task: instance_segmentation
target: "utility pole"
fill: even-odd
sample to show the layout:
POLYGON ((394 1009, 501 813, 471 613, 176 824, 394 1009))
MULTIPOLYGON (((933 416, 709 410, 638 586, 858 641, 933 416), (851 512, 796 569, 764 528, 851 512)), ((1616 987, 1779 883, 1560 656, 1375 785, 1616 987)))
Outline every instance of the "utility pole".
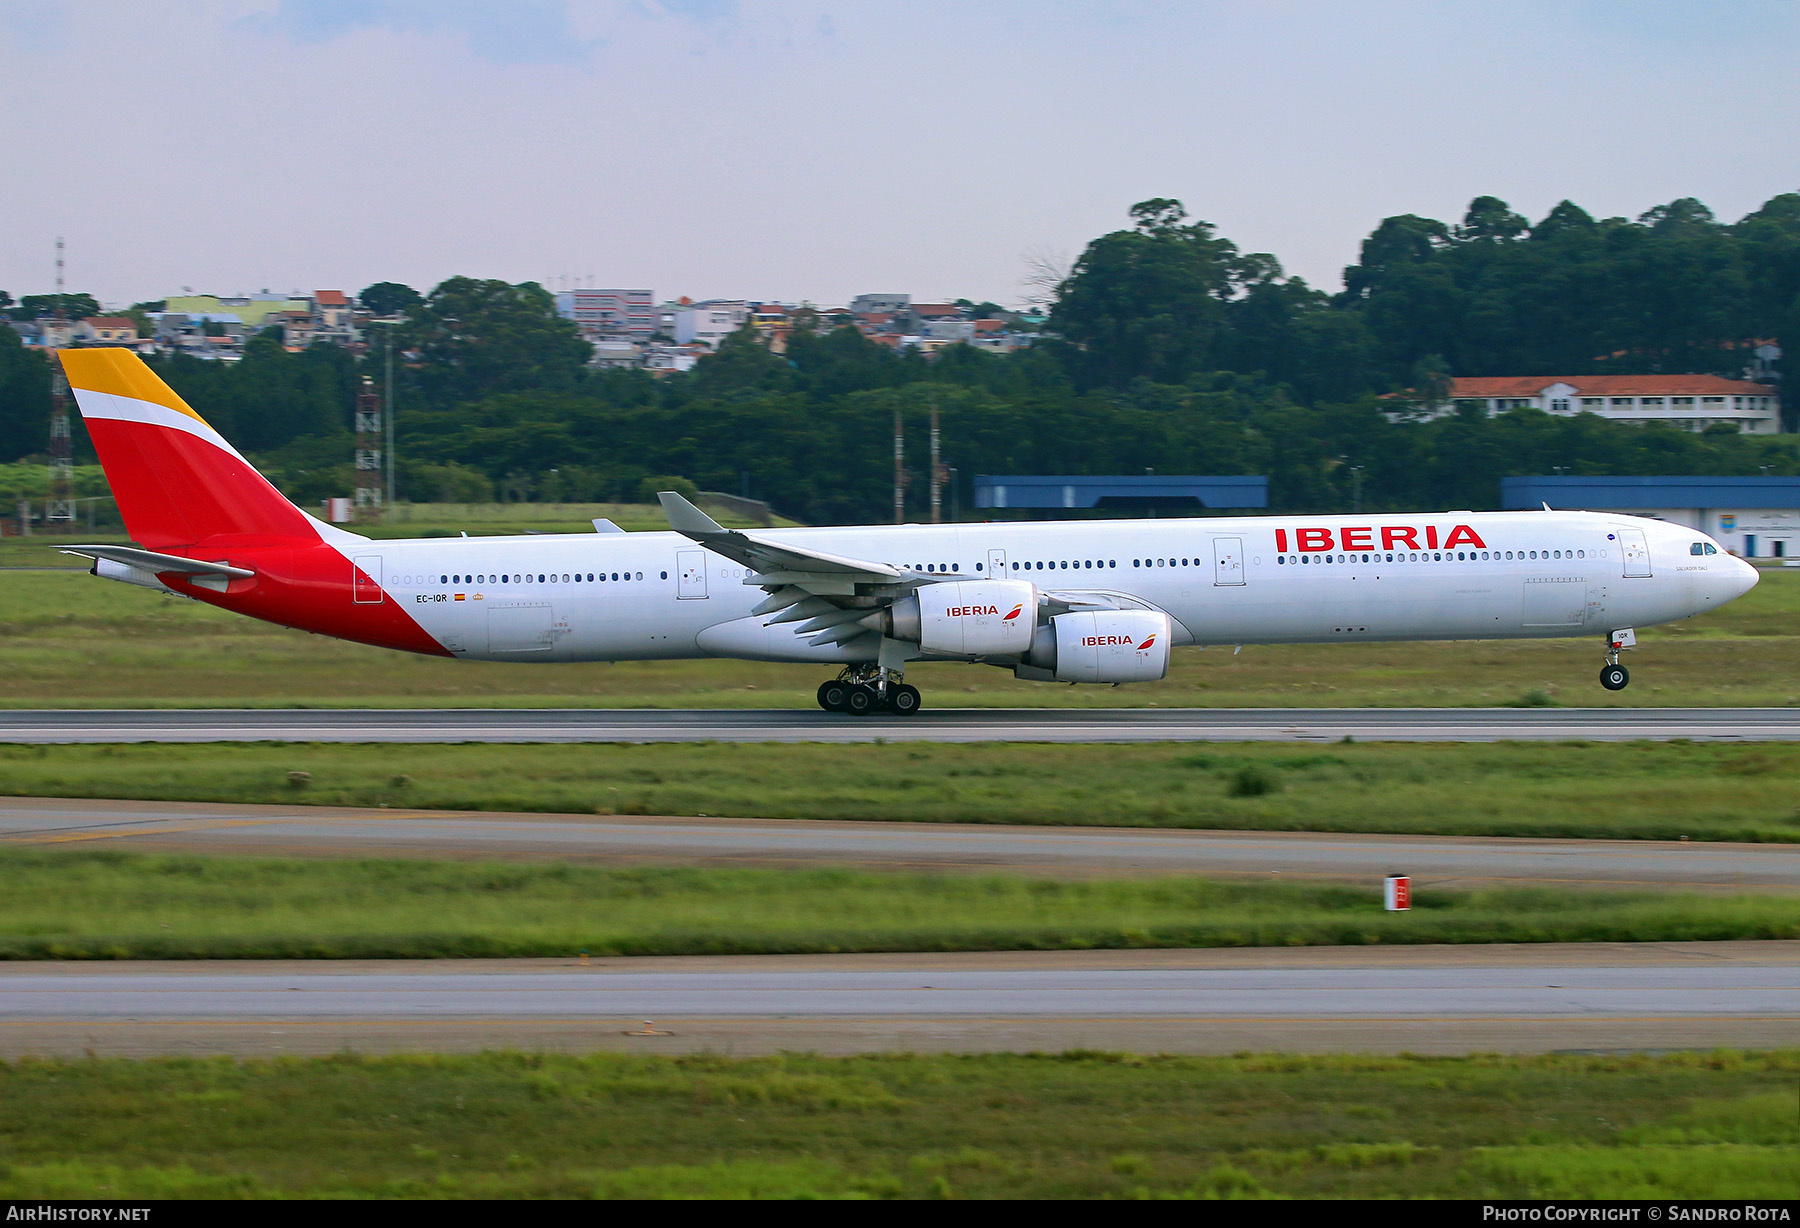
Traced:
MULTIPOLYGON (((51 415, 49 429, 48 483, 45 520, 47 529, 53 522, 73 526, 77 512, 73 491, 72 438, 67 404, 68 386, 58 355, 53 351, 51 357, 51 415)), ((64 299, 64 240, 60 235, 56 241, 55 275, 56 301, 54 316, 56 338, 60 340, 67 322, 64 299)))
POLYGON ((940 420, 935 394, 932 394, 930 406, 930 463, 929 496, 931 523, 941 523, 941 486, 944 474, 940 459, 940 420))
POLYGON ((385 370, 385 393, 384 400, 386 435, 386 494, 390 520, 397 516, 395 469, 395 426, 393 328, 391 324, 387 330, 387 340, 385 370))
POLYGON ((902 411, 896 406, 894 413, 893 442, 894 469, 893 474, 893 507, 895 524, 904 524, 904 492, 905 484, 903 428, 902 411))

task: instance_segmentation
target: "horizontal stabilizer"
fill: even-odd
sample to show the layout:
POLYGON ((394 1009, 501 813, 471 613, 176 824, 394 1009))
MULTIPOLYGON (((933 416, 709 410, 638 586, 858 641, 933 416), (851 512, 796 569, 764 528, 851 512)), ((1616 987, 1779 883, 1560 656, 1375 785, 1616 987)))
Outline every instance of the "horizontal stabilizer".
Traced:
POLYGON ((176 572, 193 575, 210 575, 241 579, 253 577, 254 571, 217 562, 206 561, 165 554, 134 547, 101 544, 97 545, 74 545, 57 547, 62 553, 105 560, 155 573, 176 572))

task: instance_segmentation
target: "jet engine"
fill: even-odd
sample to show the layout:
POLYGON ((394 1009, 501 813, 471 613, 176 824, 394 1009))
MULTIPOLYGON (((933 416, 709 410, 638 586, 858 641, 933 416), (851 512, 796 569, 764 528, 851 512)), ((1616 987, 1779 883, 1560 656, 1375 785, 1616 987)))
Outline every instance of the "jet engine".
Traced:
POLYGON ((1023 665, 1015 671, 1019 676, 1068 682, 1113 683, 1156 681, 1167 675, 1173 629, 1169 617, 1160 611, 1125 610, 1117 611, 1072 612, 1052 618, 1046 626, 1038 629, 1023 665))
POLYGON ((1017 656, 1029 650, 1037 623, 1038 595, 1035 585, 1023 581, 971 580, 929 584, 891 607, 892 638, 917 642, 926 652, 974 656, 1017 656))

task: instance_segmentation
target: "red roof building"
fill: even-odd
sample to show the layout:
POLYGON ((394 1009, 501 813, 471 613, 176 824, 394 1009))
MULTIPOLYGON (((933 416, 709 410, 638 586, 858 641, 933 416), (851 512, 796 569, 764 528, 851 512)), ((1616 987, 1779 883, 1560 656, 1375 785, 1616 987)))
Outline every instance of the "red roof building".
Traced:
POLYGON ((1431 418, 1453 413, 1459 404, 1481 403, 1490 415, 1516 409, 1535 408, 1559 417, 1586 412, 1615 420, 1641 424, 1655 421, 1695 431, 1729 423, 1743 433, 1772 434, 1782 429, 1779 389, 1771 384, 1706 375, 1671 374, 1550 377, 1463 377, 1450 380, 1449 396, 1441 403, 1421 406, 1409 416, 1431 418))

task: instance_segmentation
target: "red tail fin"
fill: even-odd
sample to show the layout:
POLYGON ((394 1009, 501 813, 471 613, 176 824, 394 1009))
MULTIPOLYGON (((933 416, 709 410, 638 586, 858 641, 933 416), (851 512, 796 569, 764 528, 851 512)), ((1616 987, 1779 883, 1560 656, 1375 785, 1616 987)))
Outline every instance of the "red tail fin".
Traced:
POLYGON ((320 541, 319 523, 295 507, 133 353, 112 349, 63 350, 61 361, 131 537, 152 550, 195 545, 225 536, 246 544, 275 544, 283 540, 320 541))

